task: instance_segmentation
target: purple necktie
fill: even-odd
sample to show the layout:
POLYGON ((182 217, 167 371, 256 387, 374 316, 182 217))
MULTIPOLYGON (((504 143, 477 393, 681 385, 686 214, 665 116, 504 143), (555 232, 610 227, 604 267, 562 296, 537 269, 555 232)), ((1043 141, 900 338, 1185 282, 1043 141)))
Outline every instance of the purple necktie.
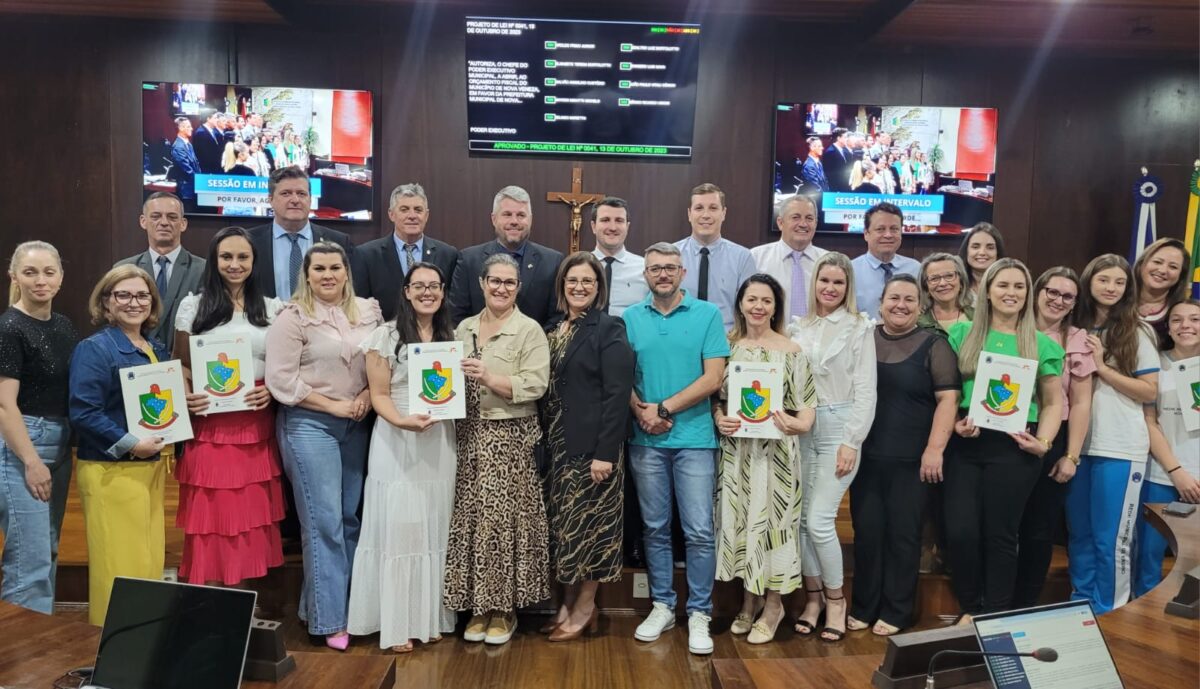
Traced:
POLYGON ((791 256, 793 263, 791 290, 791 315, 802 317, 807 314, 807 301, 806 278, 802 260, 803 252, 792 251, 791 256))

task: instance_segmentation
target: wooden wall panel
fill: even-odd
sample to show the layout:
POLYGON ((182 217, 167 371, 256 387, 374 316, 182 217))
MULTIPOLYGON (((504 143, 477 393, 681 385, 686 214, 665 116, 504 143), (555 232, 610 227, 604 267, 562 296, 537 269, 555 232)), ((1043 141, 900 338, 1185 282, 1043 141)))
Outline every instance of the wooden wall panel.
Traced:
MULTIPOLYGON (((380 7, 378 23, 348 34, 319 28, 101 20, 4 18, 0 57, 9 68, 0 75, 0 120, 14 134, 0 153, 0 250, 5 257, 19 239, 42 236, 60 246, 67 261, 68 283, 61 308, 81 322, 87 291, 114 260, 141 250, 146 242, 136 222, 140 206, 140 83, 143 79, 221 81, 371 89, 375 95, 375 177, 379 219, 369 224, 336 223, 360 242, 391 231, 384 214, 387 192, 398 183, 420 181, 431 196, 430 233, 462 247, 491 239, 490 199, 501 186, 519 183, 534 196, 534 240, 565 250, 569 213, 565 206, 544 201, 546 192, 569 188, 570 157, 512 158, 467 154, 463 9, 433 2, 403 7, 380 7)), ((690 161, 583 160, 585 190, 624 196, 632 206, 631 249, 686 235, 687 190, 705 180, 721 185, 730 196, 726 236, 749 246, 769 240, 772 107, 779 100, 993 106, 1001 109, 996 218, 1015 257, 1028 258, 1035 272, 1059 261, 1078 266, 1100 250, 1125 250, 1131 221, 1131 186, 1141 163, 1163 176, 1167 189, 1158 207, 1161 232, 1181 235, 1186 177, 1200 144, 1200 98, 1195 61, 1189 57, 1091 59, 1050 54, 1045 65, 1030 69, 1031 51, 881 48, 868 49, 826 40, 809 26, 723 13, 704 22, 694 156, 690 161)), ((958 248, 954 237, 906 237, 903 253, 916 256, 958 248)), ((184 245, 201 254, 221 219, 193 218, 184 245)), ((825 235, 819 244, 857 256, 865 247, 859 236, 825 235)), ((583 246, 593 245, 585 227, 583 246)))

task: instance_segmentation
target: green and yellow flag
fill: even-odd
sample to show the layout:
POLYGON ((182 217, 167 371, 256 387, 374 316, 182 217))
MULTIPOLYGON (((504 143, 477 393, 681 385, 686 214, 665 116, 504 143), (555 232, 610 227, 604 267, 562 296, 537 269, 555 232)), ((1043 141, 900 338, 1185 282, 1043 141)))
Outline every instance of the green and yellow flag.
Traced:
POLYGON ((1184 244, 1188 247, 1191 254, 1190 272, 1191 276, 1191 293, 1193 298, 1200 299, 1200 160, 1198 160, 1189 185, 1189 199, 1184 244))

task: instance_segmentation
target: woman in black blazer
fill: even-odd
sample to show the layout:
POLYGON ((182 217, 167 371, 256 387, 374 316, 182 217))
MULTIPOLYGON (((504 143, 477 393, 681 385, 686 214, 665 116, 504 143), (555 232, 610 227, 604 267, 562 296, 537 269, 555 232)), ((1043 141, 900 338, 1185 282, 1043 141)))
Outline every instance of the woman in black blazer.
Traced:
POLYGON ((623 447, 626 436, 635 358, 627 340, 623 320, 608 315, 599 305, 607 303, 607 291, 602 264, 590 253, 581 251, 567 257, 556 272, 555 287, 559 310, 566 316, 558 317, 546 327, 551 350, 550 383, 541 408, 550 465, 547 505, 551 542, 551 559, 556 581, 565 588, 557 616, 544 627, 551 641, 566 641, 595 630, 599 617, 594 597, 599 583, 619 580, 622 566, 623 506, 623 447))

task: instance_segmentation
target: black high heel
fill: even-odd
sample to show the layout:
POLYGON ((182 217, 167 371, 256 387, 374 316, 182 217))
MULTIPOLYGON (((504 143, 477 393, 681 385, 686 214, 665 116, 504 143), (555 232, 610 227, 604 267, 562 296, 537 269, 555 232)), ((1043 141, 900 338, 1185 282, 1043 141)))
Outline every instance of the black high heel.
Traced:
MULTIPOLYGON (((807 637, 813 635, 817 627, 821 625, 826 613, 824 604, 815 621, 811 622, 800 617, 794 626, 795 631, 798 635, 807 637), (802 625, 805 629, 800 629, 802 625)), ((812 590, 805 588, 806 593, 822 593, 824 589, 820 589, 812 590)))
MULTIPOLYGON (((843 640, 846 634, 846 629, 836 629, 826 625, 821 632, 822 636, 820 637, 823 642, 830 643, 837 643, 843 640), (835 638, 825 638, 826 634, 833 636, 835 638)), ((825 597, 826 601, 835 600, 846 600, 844 595, 836 598, 830 597, 826 592, 825 597)), ((846 627, 848 616, 848 608, 843 614, 843 626, 846 627)), ((826 621, 829 622, 828 615, 826 621)))

